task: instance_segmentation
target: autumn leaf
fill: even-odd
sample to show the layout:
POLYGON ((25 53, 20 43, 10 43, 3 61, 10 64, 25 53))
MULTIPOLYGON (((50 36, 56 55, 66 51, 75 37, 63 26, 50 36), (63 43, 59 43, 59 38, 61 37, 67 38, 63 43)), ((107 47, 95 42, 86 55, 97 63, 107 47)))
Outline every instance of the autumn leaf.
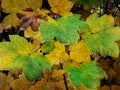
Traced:
POLYGON ((96 89, 100 84, 100 79, 101 79, 106 76, 105 72, 103 71, 101 67, 97 66, 95 61, 90 61, 88 62, 87 62, 83 64, 82 64, 81 68, 74 66, 69 66, 69 67, 65 69, 68 73, 69 71, 69 78, 73 84, 74 86, 79 87, 83 85, 85 85, 87 88, 92 89, 96 89))
POLYGON ((38 1, 32 0, 20 0, 22 1, 14 0, 2 0, 2 4, 1 5, 4 11, 4 12, 9 13, 16 13, 20 11, 21 10, 26 10, 28 8, 32 8, 34 10, 41 7, 42 5, 42 0, 36 0, 38 1))
POLYGON ((73 3, 71 1, 67 0, 53 0, 55 1, 51 0, 48 0, 49 3, 52 11, 57 14, 63 16, 71 14, 71 12, 70 11, 73 5, 73 3))
POLYGON ((91 56, 90 58, 91 53, 90 53, 85 45, 85 42, 83 40, 79 42, 75 45, 70 47, 70 58, 74 61, 78 63, 81 63, 86 62, 91 60, 91 56))
POLYGON ((35 53, 36 48, 34 48, 32 44, 28 42, 27 41, 26 39, 17 35, 11 35, 10 37, 10 41, 12 42, 1 42, 0 45, 0 70, 13 70, 17 69, 22 68, 22 70, 24 74, 29 81, 33 81, 41 77, 42 77, 42 73, 44 69, 48 69, 50 68, 50 64, 47 58, 42 55, 36 51, 35 53))
POLYGON ((61 43, 65 44, 69 44, 73 45, 77 43, 80 37, 78 33, 79 32, 85 32, 89 31, 88 26, 84 21, 80 20, 79 21, 80 15, 76 14, 74 14, 72 15, 63 17, 58 19, 57 21, 53 19, 49 18, 48 17, 48 21, 41 20, 41 24, 39 28, 39 29, 41 36, 42 42, 50 41, 51 40, 55 38, 55 36, 57 40, 61 43))
POLYGON ((117 44, 118 43, 114 42, 120 40, 120 27, 114 27, 114 18, 112 16, 106 15, 103 16, 99 18, 97 14, 92 14, 91 16, 87 18, 86 22, 87 22, 90 28, 90 33, 86 33, 85 38, 85 43, 87 47, 92 53, 97 52, 98 52, 103 56, 109 56, 118 57, 119 53, 119 49, 117 44))
POLYGON ((46 55, 46 56, 49 60, 51 64, 52 65, 56 64, 57 65, 60 63, 64 62, 65 60, 66 62, 69 57, 67 53, 65 51, 65 46, 64 45, 59 43, 60 42, 55 42, 55 49, 51 52, 49 52, 51 53, 46 55))

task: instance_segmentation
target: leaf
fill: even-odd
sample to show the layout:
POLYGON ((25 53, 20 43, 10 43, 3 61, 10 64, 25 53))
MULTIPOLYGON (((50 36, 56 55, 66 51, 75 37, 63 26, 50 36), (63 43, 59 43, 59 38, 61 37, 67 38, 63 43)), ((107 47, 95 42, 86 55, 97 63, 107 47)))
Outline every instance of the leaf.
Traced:
POLYGON ((80 0, 80 2, 84 5, 93 6, 91 7, 96 7, 102 3, 102 0, 93 0, 95 1, 91 0, 80 0))
POLYGON ((91 53, 90 53, 85 45, 85 42, 83 40, 79 42, 75 45, 70 47, 70 58, 74 61, 78 63, 81 63, 86 62, 91 60, 91 56, 90 58, 91 53))
POLYGON ((112 16, 108 15, 103 15, 102 17, 98 17, 98 14, 94 14, 96 13, 92 14, 88 17, 86 21, 90 28, 92 33, 94 33, 98 31, 103 30, 105 28, 107 28, 114 25, 114 18, 112 16))
POLYGON ((42 50, 44 53, 48 53, 54 50, 55 46, 55 41, 48 41, 50 42, 45 42, 42 46, 42 50))
POLYGON ((33 10, 41 7, 42 5, 42 0, 36 0, 38 1, 32 0, 21 0, 20 2, 17 0, 2 0, 2 4, 1 5, 4 11, 4 12, 9 13, 16 13, 20 11, 20 10, 24 10, 28 8, 32 8, 33 10))
POLYGON ((29 38, 33 37, 39 33, 38 31, 34 31, 30 28, 32 27, 28 27, 24 32, 24 36, 27 38, 29 38))
POLYGON ((37 79, 42 77, 43 73, 44 68, 45 69, 48 69, 49 71, 50 66, 47 60, 48 59, 40 55, 36 55, 38 56, 33 56, 29 57, 29 56, 26 57, 26 61, 23 66, 22 69, 24 74, 27 79, 27 80, 32 81, 37 80, 37 79))
POLYGON ((11 35, 10 37, 10 41, 12 42, 1 42, 0 45, 0 70, 13 70, 17 69, 22 68, 24 74, 29 81, 33 81, 41 77, 42 76, 41 72, 42 73, 44 69, 48 69, 50 68, 50 64, 47 58, 43 56, 39 53, 37 51, 35 52, 36 47, 35 49, 32 44, 28 42, 27 41, 26 39, 17 35, 11 35))
POLYGON ((118 57, 119 53, 119 49, 117 44, 118 43, 114 42, 120 40, 120 27, 115 27, 113 26, 114 20, 115 19, 111 16, 105 15, 99 18, 98 19, 98 15, 94 14, 92 15, 89 17, 88 16, 87 22, 89 25, 91 31, 90 33, 86 33, 85 38, 85 42, 87 47, 92 53, 97 52, 98 52, 103 56, 109 56, 118 57))
POLYGON ((56 64, 57 65, 62 62, 66 61, 69 57, 67 53, 65 51, 65 46, 64 45, 59 43, 60 42, 55 42, 55 49, 51 52, 49 53, 51 54, 46 54, 46 56, 49 60, 51 64, 52 65, 56 64))
POLYGON ((73 45, 77 43, 78 39, 80 38, 78 32, 78 31, 81 32, 85 32, 89 31, 88 26, 84 21, 79 20, 80 16, 81 15, 75 14, 65 17, 60 18, 56 21, 50 18, 48 18, 48 23, 47 21, 43 21, 42 19, 41 24, 39 28, 40 34, 41 34, 42 42, 49 41, 56 37, 59 42, 65 44, 69 44, 73 45))
POLYGON ((79 86, 84 85, 88 88, 93 89, 97 88, 100 84, 100 79, 101 79, 106 76, 105 72, 100 67, 96 65, 95 61, 89 61, 91 62, 87 62, 81 65, 83 66, 80 68, 73 66, 75 67, 71 66, 73 67, 69 67, 66 69, 65 70, 69 72, 69 77, 72 82, 76 87, 81 87, 79 86))
POLYGON ((57 14, 63 16, 71 14, 71 12, 70 11, 73 5, 73 3, 68 0, 53 0, 55 1, 51 0, 48 0, 49 3, 52 11, 57 14))

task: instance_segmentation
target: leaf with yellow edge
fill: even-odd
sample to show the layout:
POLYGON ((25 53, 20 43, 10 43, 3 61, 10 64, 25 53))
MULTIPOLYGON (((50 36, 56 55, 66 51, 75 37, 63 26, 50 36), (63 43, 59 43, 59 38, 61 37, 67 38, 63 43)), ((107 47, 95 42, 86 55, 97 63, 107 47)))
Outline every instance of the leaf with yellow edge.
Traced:
POLYGON ((70 11, 73 5, 73 3, 71 1, 67 0, 48 0, 49 3, 52 11, 57 14, 61 16, 63 16, 71 14, 71 12, 70 11))
POLYGON ((81 41, 75 45, 70 47, 70 58, 74 61, 78 63, 86 62, 91 60, 90 56, 91 54, 88 50, 85 45, 85 41, 83 40, 81 41))
POLYGON ((93 14, 89 16, 86 21, 88 24, 90 28, 90 32, 88 33, 86 33, 85 38, 85 43, 87 47, 92 53, 97 52, 98 52, 103 56, 107 56, 118 57, 119 53, 119 49, 117 44, 116 41, 120 40, 120 27, 114 27, 114 18, 112 16, 108 15, 104 15, 100 17, 99 18, 97 14, 93 14))
POLYGON ((17 35, 11 35, 10 38, 10 42, 1 42, 0 45, 0 70, 13 70, 17 69, 22 68, 22 70, 24 74, 27 79, 27 80, 32 81, 33 81, 41 77, 42 75, 43 70, 46 69, 50 69, 50 64, 47 58, 36 51, 36 47, 35 49, 32 44, 28 42, 27 41, 26 39, 17 35))
POLYGON ((108 15, 104 15, 101 17, 98 16, 98 14, 94 14, 96 13, 92 14, 88 17, 86 21, 90 28, 91 28, 91 32, 94 33, 101 30, 105 28, 107 28, 114 25, 114 18, 112 16, 108 15))
POLYGON ((49 60, 52 65, 55 64, 60 64, 58 63, 62 62, 66 61, 69 57, 67 53, 65 51, 65 46, 64 45, 59 43, 60 42, 55 42, 55 49, 51 52, 49 52, 51 53, 46 55, 46 56, 49 60))

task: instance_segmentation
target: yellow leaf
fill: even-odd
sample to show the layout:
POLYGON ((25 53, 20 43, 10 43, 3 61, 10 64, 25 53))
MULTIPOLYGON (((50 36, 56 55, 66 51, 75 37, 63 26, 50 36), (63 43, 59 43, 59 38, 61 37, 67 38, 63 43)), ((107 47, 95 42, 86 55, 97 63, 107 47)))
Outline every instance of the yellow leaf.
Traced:
POLYGON ((65 51, 65 46, 64 45, 59 43, 60 42, 55 42, 55 47, 54 51, 50 52, 51 53, 46 55, 46 57, 51 61, 49 62, 53 65, 54 64, 60 64, 58 63, 62 62, 66 61, 69 57, 67 53, 65 51))
POLYGON ((70 11, 73 5, 73 3, 71 1, 67 0, 48 0, 49 3, 51 7, 51 10, 55 13, 59 15, 63 16, 71 14, 71 12, 70 11))
POLYGON ((17 0, 2 0, 2 4, 1 5, 3 9, 6 13, 16 13, 20 11, 21 10, 26 10, 24 9, 30 8, 34 10, 41 7, 42 5, 42 0, 36 0, 38 1, 32 0, 19 0, 21 1, 17 0))
POLYGON ((32 27, 28 27, 26 31, 25 29, 24 35, 26 38, 30 38, 39 33, 37 32, 39 31, 34 31, 30 28, 32 27))
POLYGON ((5 25, 6 29, 7 29, 13 26, 14 27, 15 27, 20 24, 21 20, 18 19, 15 13, 11 13, 13 14, 10 14, 4 18, 3 22, 1 23, 6 23, 6 27, 5 25))
POLYGON ((85 42, 83 40, 81 41, 75 45, 70 47, 70 58, 74 61, 78 63, 86 62, 92 60, 90 58, 90 54, 91 54, 87 49, 85 45, 85 42))

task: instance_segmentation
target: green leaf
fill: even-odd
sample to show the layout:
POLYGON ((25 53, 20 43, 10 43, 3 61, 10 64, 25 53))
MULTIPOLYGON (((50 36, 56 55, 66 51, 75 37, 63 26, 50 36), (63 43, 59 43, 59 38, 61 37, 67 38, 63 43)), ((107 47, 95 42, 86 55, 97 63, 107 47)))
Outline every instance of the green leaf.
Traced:
POLYGON ((101 67, 97 66, 95 61, 89 61, 91 62, 87 62, 81 65, 83 66, 81 68, 73 66, 70 66, 66 69, 65 70, 69 72, 69 77, 73 84, 77 87, 79 87, 83 84, 87 87, 91 89, 93 89, 97 88, 100 84, 100 79, 101 79, 106 76, 105 70, 104 72, 101 67))
POLYGON ((43 73, 43 70, 46 69, 50 69, 50 63, 46 60, 48 59, 43 56, 38 54, 39 55, 31 56, 32 57, 28 56, 26 57, 25 62, 22 68, 24 74, 27 79, 27 80, 32 81, 37 80, 37 79, 42 77, 43 73))
POLYGON ((55 42, 53 41, 47 41, 49 42, 45 42, 42 46, 42 50, 44 53, 48 53, 54 50, 55 46, 55 42))
POLYGON ((80 0, 80 2, 84 5, 93 6, 91 7, 96 7, 101 4, 102 0, 80 0))
POLYGON ((90 28, 90 33, 86 33, 85 37, 85 41, 86 45, 91 52, 94 53, 94 52, 98 52, 103 56, 109 56, 118 57, 119 53, 119 49, 117 44, 118 43, 114 42, 120 40, 120 27, 114 27, 114 18, 112 16, 106 15, 103 16, 99 18, 97 14, 93 14, 89 17, 88 17, 86 22, 87 22, 90 28))
POLYGON ((113 27, 114 25, 114 18, 112 16, 108 15, 104 15, 101 17, 97 16, 99 15, 95 13, 93 14, 92 14, 88 17, 86 21, 89 26, 92 33, 94 33, 98 31, 102 30, 106 28, 113 27))
POLYGON ((74 3, 75 3, 79 0, 69 0, 72 1, 74 3))
POLYGON ((34 52, 35 49, 34 48, 32 44, 28 42, 27 41, 26 39, 17 35, 11 35, 10 37, 10 41, 12 42, 1 42, 0 45, 0 70, 13 70, 17 69, 22 68, 23 73, 24 73, 26 78, 30 81, 33 81, 41 77, 42 75, 43 70, 46 69, 50 69, 50 63, 48 59, 44 56, 37 52, 34 52))
POLYGON ((79 17, 80 19, 80 15, 76 14, 74 14, 72 15, 66 16, 58 19, 57 21, 53 20, 52 21, 48 20, 49 21, 41 21, 41 26, 40 24, 39 30, 41 34, 42 38, 42 42, 49 41, 56 37, 59 42, 65 44, 69 44, 73 45, 76 44, 79 38, 78 30, 80 32, 85 32, 89 31, 89 27, 88 27, 87 23, 84 23, 86 22, 80 20, 79 17))

